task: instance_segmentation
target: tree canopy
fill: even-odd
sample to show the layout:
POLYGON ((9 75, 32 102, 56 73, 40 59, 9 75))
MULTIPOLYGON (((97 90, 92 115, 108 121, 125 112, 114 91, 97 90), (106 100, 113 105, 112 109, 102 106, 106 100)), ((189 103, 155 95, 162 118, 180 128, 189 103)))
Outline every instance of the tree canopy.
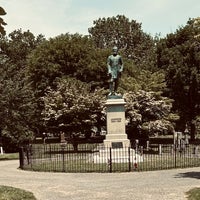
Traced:
POLYGON ((1 92, 0 101, 0 118, 2 119, 0 123, 0 127, 2 135, 7 137, 11 139, 13 143, 21 144, 24 140, 33 139, 36 129, 35 124, 35 103, 34 94, 30 86, 26 71, 26 60, 29 53, 37 46, 41 39, 36 39, 33 34, 28 31, 23 32, 19 30, 13 32, 7 37, 2 37, 0 40, 1 51, 0 52, 0 94, 1 92))
POLYGON ((108 86, 108 82, 106 61, 111 52, 113 45, 117 45, 124 61, 124 70, 120 82, 119 89, 127 101, 127 108, 126 115, 129 127, 138 129, 139 125, 144 133, 153 134, 157 133, 161 134, 172 133, 173 127, 177 130, 183 130, 187 122, 193 137, 200 117, 200 91, 200 78, 199 74, 200 64, 200 22, 199 18, 189 20, 185 26, 181 27, 174 33, 170 33, 164 38, 153 38, 148 34, 143 32, 141 24, 122 15, 117 15, 116 17, 100 18, 94 21, 93 27, 89 27, 89 36, 66 33, 47 40, 41 35, 36 37, 29 31, 16 30, 7 36, 1 35, 0 40, 0 90, 1 94, 0 101, 0 115, 2 119, 0 126, 2 133, 16 141, 21 141, 44 131, 57 132, 64 131, 70 135, 79 134, 80 126, 85 127, 80 132, 88 133, 92 127, 105 125, 105 114, 102 100, 105 100, 108 86), (180 118, 177 124, 178 114, 180 118))
POLYGON ((90 88, 87 84, 77 80, 73 78, 68 78, 66 79, 59 79, 56 83, 56 89, 48 88, 46 95, 42 98, 44 102, 44 106, 43 115, 46 123, 47 131, 55 133, 62 131, 66 133, 71 137, 76 135, 85 134, 83 135, 91 134, 91 131, 94 126, 98 128, 99 126, 104 125, 105 119, 105 113, 103 107, 103 101, 105 100, 102 96, 102 90, 97 90, 94 92, 90 92, 90 88))
POLYGON ((171 110, 172 104, 172 100, 168 98, 159 96, 154 92, 149 92, 142 90, 140 90, 136 92, 129 92, 124 95, 124 96, 126 103, 126 116, 128 123, 129 131, 128 129, 129 135, 129 137, 133 137, 134 130, 137 130, 139 126, 140 127, 146 135, 152 136, 153 135, 159 135, 172 134, 174 130, 173 127, 173 123, 175 119, 175 114, 173 118, 172 115, 171 110))
POLYGON ((105 60, 104 60, 107 54, 107 51, 99 51, 95 49, 92 41, 86 36, 82 36, 78 34, 62 34, 62 35, 52 38, 48 41, 46 41, 37 48, 32 53, 29 57, 28 63, 29 67, 28 72, 33 85, 34 90, 36 90, 40 96, 44 94, 44 90, 49 86, 53 85, 55 78, 60 77, 73 77, 84 82, 91 83, 95 82, 102 86, 104 85, 106 73, 105 60))
POLYGON ((142 31, 141 23, 139 23, 134 20, 130 20, 123 15, 117 15, 116 17, 100 18, 93 22, 94 26, 88 29, 90 36, 94 41, 97 48, 111 48, 116 45, 120 49, 124 52, 124 55, 128 58, 133 60, 137 65, 147 69, 153 69, 156 67, 155 64, 155 43, 154 39, 148 34, 142 31))
MULTIPOLYGON (((198 117, 200 113, 200 63, 200 37, 196 37, 200 34, 200 28, 199 23, 197 23, 195 19, 190 19, 186 26, 179 28, 176 32, 172 34, 168 34, 166 38, 162 39, 158 44, 158 67, 164 69, 166 74, 166 79, 168 90, 168 95, 175 100, 174 103, 173 109, 178 111, 181 117, 180 126, 182 126, 182 131, 185 127, 186 123, 190 124, 192 137, 194 140, 195 132, 195 121, 198 117)), ((178 128, 181 129, 181 127, 178 128)))

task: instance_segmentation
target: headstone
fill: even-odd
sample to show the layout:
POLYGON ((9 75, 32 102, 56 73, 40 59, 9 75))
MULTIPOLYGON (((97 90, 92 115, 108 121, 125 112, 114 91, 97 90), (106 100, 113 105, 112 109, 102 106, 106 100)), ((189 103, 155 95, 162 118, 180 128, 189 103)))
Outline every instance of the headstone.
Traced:
POLYGON ((176 145, 176 148, 180 149, 181 147, 181 140, 183 139, 183 135, 182 132, 174 132, 174 145, 176 145))
POLYGON ((65 136, 64 132, 61 132, 60 137, 60 142, 62 143, 66 143, 65 136))
POLYGON ((146 141, 146 148, 148 152, 149 150, 149 141, 146 141))
POLYGON ((162 153, 162 146, 163 145, 159 144, 159 155, 163 154, 162 153))
POLYGON ((0 153, 2 156, 3 152, 3 147, 0 147, 0 153))
POLYGON ((195 146, 193 150, 194 155, 197 156, 198 154, 198 146, 195 146))
POLYGON ((177 141, 177 132, 174 131, 173 136, 173 144, 176 145, 177 141))
POLYGON ((135 151, 138 152, 139 144, 139 140, 137 138, 135 141, 135 151))
POLYGON ((174 152, 174 146, 176 145, 172 144, 171 147, 171 153, 173 156, 174 152))
POLYGON ((2 142, 3 144, 2 139, 2 137, 0 137, 0 154, 3 154, 3 147, 1 146, 3 146, 2 142))

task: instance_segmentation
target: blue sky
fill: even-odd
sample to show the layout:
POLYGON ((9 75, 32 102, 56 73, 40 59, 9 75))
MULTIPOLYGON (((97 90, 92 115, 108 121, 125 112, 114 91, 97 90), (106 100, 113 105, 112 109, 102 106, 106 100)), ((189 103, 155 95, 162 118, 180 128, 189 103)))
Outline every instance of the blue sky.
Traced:
POLYGON ((88 28, 93 27, 93 21, 103 17, 110 17, 119 15, 124 15, 131 20, 136 20, 137 22, 142 24, 142 28, 144 32, 149 33, 153 36, 160 33, 163 37, 168 33, 174 32, 178 27, 186 25, 189 18, 195 18, 200 16, 200 0, 0 0, 0 6, 4 8, 8 15, 3 16, 4 21, 8 24, 5 28, 8 33, 20 28, 24 31, 30 30, 35 35, 42 34, 47 38, 54 37, 63 33, 72 33, 88 34, 88 28))

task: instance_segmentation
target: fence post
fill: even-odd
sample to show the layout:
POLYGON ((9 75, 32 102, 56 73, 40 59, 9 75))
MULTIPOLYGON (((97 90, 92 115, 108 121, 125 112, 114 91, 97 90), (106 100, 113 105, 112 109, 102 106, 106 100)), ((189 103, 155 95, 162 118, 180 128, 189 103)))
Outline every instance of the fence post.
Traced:
POLYGON ((62 153, 62 162, 63 166, 62 167, 62 171, 65 172, 65 145, 61 145, 62 153))
POLYGON ((112 148, 110 146, 110 156, 109 161, 110 173, 112 173, 112 148))
POLYGON ((128 156, 129 168, 129 173, 131 170, 131 159, 130 156, 131 158, 130 151, 130 147, 128 147, 128 156))
POLYGON ((19 150, 19 158, 20 164, 19 168, 24 169, 24 151, 23 147, 20 147, 19 150))
POLYGON ((174 162, 175 160, 175 166, 174 167, 176 168, 177 155, 177 146, 176 144, 174 149, 175 151, 175 155, 174 160, 175 158, 174 162))
POLYGON ((51 148, 51 144, 49 144, 49 148, 50 156, 50 161, 51 159, 51 153, 52 155, 51 148))

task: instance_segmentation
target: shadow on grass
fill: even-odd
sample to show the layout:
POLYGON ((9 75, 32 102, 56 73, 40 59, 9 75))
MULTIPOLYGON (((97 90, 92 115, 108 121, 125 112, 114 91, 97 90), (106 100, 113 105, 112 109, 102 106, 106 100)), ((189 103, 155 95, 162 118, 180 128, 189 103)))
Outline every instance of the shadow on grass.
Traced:
POLYGON ((184 173, 180 173, 175 176, 175 178, 191 178, 200 179, 200 172, 186 172, 184 173))

